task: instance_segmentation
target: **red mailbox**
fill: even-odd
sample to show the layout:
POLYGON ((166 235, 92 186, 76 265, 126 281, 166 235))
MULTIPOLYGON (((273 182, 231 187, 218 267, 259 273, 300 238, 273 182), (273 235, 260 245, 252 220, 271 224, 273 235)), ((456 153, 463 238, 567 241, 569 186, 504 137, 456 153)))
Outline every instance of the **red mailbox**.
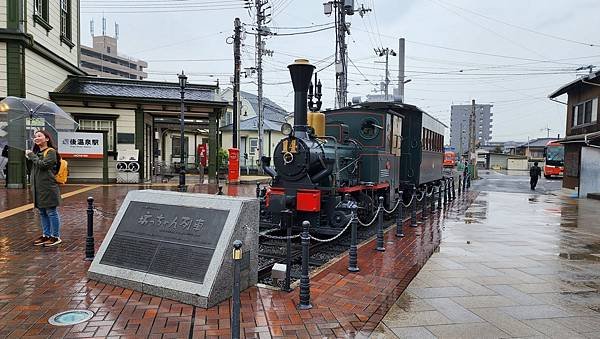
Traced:
POLYGON ((240 153, 239 149, 235 148, 231 148, 227 151, 229 151, 229 173, 228 178, 230 183, 238 183, 239 181, 240 172, 239 169, 240 169, 239 164, 239 155, 240 153))
POLYGON ((207 144, 199 144, 197 147, 197 152, 201 166, 205 167, 207 166, 207 162, 208 154, 207 144))

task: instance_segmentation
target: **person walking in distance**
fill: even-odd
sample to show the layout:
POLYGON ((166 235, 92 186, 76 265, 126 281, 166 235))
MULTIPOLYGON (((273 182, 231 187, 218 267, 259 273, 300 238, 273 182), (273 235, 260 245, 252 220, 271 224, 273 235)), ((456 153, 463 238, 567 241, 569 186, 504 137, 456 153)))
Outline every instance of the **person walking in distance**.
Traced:
POLYGON ((531 190, 535 190, 538 180, 541 176, 541 169, 538 165, 538 162, 534 162, 534 164, 530 169, 530 186, 531 190))
POLYGON ((46 131, 37 131, 34 135, 34 145, 32 150, 26 150, 25 154, 27 158, 31 163, 30 183, 33 196, 34 205, 39 211, 42 231, 42 235, 34 241, 34 246, 54 246, 61 243, 60 234, 60 217, 57 210, 61 200, 59 187, 55 179, 56 167, 60 160, 60 156, 56 150, 50 134, 46 131))

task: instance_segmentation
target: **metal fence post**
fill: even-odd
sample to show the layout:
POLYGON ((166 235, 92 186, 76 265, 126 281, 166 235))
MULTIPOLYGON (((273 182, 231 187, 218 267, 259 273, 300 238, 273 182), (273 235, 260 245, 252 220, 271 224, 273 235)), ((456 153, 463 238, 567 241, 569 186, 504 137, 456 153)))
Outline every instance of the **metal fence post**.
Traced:
POLYGON ((403 228, 403 191, 399 191, 398 203, 397 207, 398 209, 396 223, 397 227, 396 228, 396 234, 394 234, 398 237, 404 237, 403 228))
POLYGON ((357 264, 357 229, 358 221, 356 211, 357 213, 357 205, 353 204, 351 207, 351 219, 352 217, 351 224, 351 243, 349 251, 349 262, 348 271, 353 272, 358 272, 359 268, 357 264))
POLYGON ((290 292, 292 291, 291 286, 291 238, 293 218, 293 214, 291 210, 287 209, 281 212, 282 218, 282 224, 286 229, 286 233, 287 237, 286 242, 286 268, 284 284, 282 288, 283 291, 290 292))
POLYGON ((232 303, 231 326, 231 334, 232 338, 236 339, 240 339, 240 311, 241 307, 240 292, 240 270, 242 255, 242 241, 236 239, 233 243, 233 247, 234 281, 233 288, 232 303))
POLYGON ((412 206, 408 206, 411 207, 411 222, 410 226, 413 227, 417 227, 417 206, 416 189, 414 186, 412 189, 412 195, 411 202, 412 206))
POLYGON ((311 309, 312 307, 310 300, 310 290, 309 263, 309 255, 310 237, 309 233, 310 223, 309 221, 303 221, 302 225, 303 231, 301 236, 302 252, 302 270, 300 282, 300 301, 297 307, 298 309, 303 310, 311 309))
POLYGON ((384 243, 383 222, 383 207, 384 197, 380 196, 378 200, 379 201, 377 213, 378 213, 377 232, 377 245, 376 250, 379 251, 385 251, 384 243))
POLYGON ((90 261, 94 259, 94 248, 93 225, 94 205, 93 207, 94 197, 88 197, 87 200, 88 205, 87 210, 87 231, 85 251, 85 260, 90 261))

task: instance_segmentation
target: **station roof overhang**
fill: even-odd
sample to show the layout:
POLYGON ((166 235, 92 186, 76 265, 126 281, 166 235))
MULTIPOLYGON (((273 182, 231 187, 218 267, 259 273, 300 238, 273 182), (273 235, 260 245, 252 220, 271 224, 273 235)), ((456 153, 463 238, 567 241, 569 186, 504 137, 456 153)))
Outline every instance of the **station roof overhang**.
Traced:
MULTIPOLYGON (((50 93, 50 99, 60 106, 90 107, 95 108, 132 109, 139 109, 156 117, 179 117, 181 109, 181 91, 178 83, 157 82, 153 81, 104 78, 85 76, 69 76, 55 91, 50 93)), ((218 86, 208 85, 187 84, 184 94, 185 118, 201 119, 206 118, 213 114, 220 114, 226 110, 229 105, 227 101, 221 99, 217 92, 218 86)))

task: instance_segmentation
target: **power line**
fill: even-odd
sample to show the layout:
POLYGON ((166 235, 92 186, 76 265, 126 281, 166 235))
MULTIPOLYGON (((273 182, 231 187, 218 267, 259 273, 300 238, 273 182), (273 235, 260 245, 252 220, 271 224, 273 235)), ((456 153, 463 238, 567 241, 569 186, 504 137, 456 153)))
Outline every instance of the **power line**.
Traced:
POLYGON ((481 17, 513 27, 519 29, 532 33, 551 38, 567 42, 593 47, 600 47, 600 44, 594 43, 584 42, 566 38, 561 37, 538 31, 522 26, 511 23, 495 18, 491 17, 475 11, 450 3, 446 2, 442 0, 437 0, 444 3, 450 6, 455 7, 462 10, 481 17))

